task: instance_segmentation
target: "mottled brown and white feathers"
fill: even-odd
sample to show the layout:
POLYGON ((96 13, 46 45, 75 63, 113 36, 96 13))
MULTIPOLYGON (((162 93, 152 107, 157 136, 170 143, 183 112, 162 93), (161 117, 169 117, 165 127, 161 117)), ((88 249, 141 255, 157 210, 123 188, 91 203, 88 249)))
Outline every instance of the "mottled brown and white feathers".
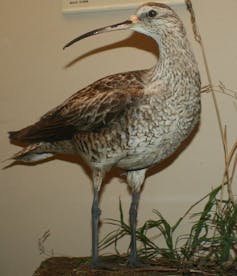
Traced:
POLYGON ((30 143, 39 142, 50 142, 71 139, 75 134, 79 133, 96 132, 103 128, 113 124, 129 107, 137 105, 143 94, 143 85, 141 79, 140 72, 128 72, 114 75, 101 79, 74 94, 63 103, 45 114, 38 122, 19 131, 9 133, 12 140, 30 143))

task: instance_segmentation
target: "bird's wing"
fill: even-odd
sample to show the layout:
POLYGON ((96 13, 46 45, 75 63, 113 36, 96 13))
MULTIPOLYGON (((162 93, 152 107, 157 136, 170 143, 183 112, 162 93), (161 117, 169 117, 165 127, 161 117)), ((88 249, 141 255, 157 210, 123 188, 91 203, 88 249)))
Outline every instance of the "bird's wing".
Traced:
POLYGON ((104 78, 79 91, 68 99, 62 104, 53 109, 47 113, 36 123, 21 130, 9 133, 11 140, 33 143, 33 142, 48 141, 55 141, 69 139, 76 133, 84 132, 92 132, 99 131, 101 128, 108 127, 124 113, 128 108, 137 104, 143 95, 143 87, 138 75, 135 71, 129 73, 119 74, 104 78))

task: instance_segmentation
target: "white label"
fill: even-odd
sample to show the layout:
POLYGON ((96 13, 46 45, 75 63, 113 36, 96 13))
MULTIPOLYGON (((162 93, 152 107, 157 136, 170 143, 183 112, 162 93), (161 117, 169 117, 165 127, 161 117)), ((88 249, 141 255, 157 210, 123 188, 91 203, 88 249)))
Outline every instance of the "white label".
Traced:
MULTIPOLYGON (((124 0, 62 0, 63 12, 68 13, 84 12, 93 11, 111 10, 118 9, 118 10, 129 9, 138 7, 142 3, 146 2, 145 0, 141 1, 142 0, 132 0, 128 1, 124 0)), ((184 4, 184 0, 161 0, 158 2, 164 3, 170 5, 184 4)))

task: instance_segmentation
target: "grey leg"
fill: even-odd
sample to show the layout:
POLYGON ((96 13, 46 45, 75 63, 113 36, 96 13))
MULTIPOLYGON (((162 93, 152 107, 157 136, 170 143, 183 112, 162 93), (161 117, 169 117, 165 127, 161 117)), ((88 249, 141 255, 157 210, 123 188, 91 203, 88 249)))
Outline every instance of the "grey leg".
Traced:
POLYGON ((91 209, 91 216, 92 222, 91 220, 92 232, 92 267, 97 267, 99 263, 98 245, 99 239, 99 221, 101 213, 101 211, 99 207, 99 193, 104 174, 104 173, 101 169, 95 168, 92 170, 93 184, 93 201, 91 209))
POLYGON ((94 268, 98 268, 108 270, 114 270, 114 267, 108 264, 106 264, 102 261, 100 260, 98 252, 99 234, 99 221, 101 213, 101 211, 98 205, 99 205, 99 193, 98 189, 94 188, 94 196, 91 210, 92 220, 92 263, 91 267, 94 268))
POLYGON ((136 237, 136 233, 137 215, 137 211, 139 202, 140 194, 139 192, 133 192, 132 195, 132 201, 130 207, 129 214, 131 233, 131 239, 130 250, 129 264, 133 266, 135 266, 137 261, 137 254, 136 237))
POLYGON ((99 220, 101 212, 101 211, 98 205, 99 203, 99 199, 98 190, 96 189, 94 189, 94 196, 91 210, 92 222, 92 262, 95 267, 99 260, 98 259, 98 232, 99 220))
POLYGON ((130 207, 129 213, 130 217, 131 239, 130 250, 129 262, 129 266, 134 267, 145 267, 150 265, 148 264, 146 264, 140 261, 137 255, 136 233, 137 216, 137 212, 139 203, 140 196, 140 192, 138 192, 134 191, 132 194, 132 201, 130 207))
POLYGON ((138 257, 137 254, 136 234, 137 214, 140 196, 140 190, 142 185, 144 181, 146 169, 141 169, 143 170, 131 171, 127 172, 127 177, 128 183, 132 190, 132 201, 130 206, 129 215, 130 221, 131 235, 130 254, 128 262, 129 260, 129 265, 133 267, 142 267, 147 266, 147 265, 141 262, 138 257))

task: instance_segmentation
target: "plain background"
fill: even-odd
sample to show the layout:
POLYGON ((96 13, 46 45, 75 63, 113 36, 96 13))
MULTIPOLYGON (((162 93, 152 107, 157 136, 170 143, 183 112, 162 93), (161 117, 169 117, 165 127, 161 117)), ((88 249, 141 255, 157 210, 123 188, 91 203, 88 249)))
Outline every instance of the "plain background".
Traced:
MULTIPOLYGON (((100 78, 113 73, 151 67, 156 61, 154 42, 143 36, 127 31, 116 32, 89 38, 62 52, 62 46, 76 36, 93 29, 125 20, 135 11, 128 10, 124 11, 70 15, 62 15, 60 0, 25 0, 23 1, 0 1, 0 114, 1 144, 0 160, 6 159, 20 149, 8 142, 7 131, 19 129, 36 121, 40 116, 78 90, 100 78)), ((49 229, 50 235, 44 244, 46 251, 57 256, 85 256, 90 254, 90 209, 92 197, 91 183, 87 168, 74 160, 69 161, 62 159, 43 163, 35 166, 18 165, 0 171, 0 275, 5 276, 30 276, 43 259, 48 257, 39 253, 38 240, 49 229)), ((155 218, 152 209, 158 209, 172 224, 195 202, 212 189, 221 183, 224 166, 223 152, 215 112, 210 94, 202 94, 202 121, 198 132, 188 147, 167 167, 159 172, 157 167, 149 173, 142 193, 139 211, 139 225, 149 218, 155 218)), ((237 0, 194 0, 193 3, 206 50, 213 79, 216 86, 220 80, 228 87, 237 91, 237 19, 236 14, 237 0)), ((102 218, 119 218, 119 198, 121 198, 126 218, 131 198, 126 184, 120 178, 116 172, 107 179, 101 198, 102 218)), ((237 139, 236 108, 236 100, 218 93, 218 99, 224 124, 228 126, 229 146, 237 139)), ((205 72, 199 46, 194 42, 188 13, 183 5, 174 7, 184 21, 187 30, 200 66, 203 85, 207 85, 205 72)), ((113 228, 103 224, 101 230, 101 237, 113 228)), ((180 228, 180 233, 188 233, 190 221, 180 228)), ((120 244, 121 251, 126 250, 128 243, 127 239, 120 244)), ((1 163, 3 167, 9 163, 1 163)), ((106 252, 114 252, 112 248, 106 252)))

